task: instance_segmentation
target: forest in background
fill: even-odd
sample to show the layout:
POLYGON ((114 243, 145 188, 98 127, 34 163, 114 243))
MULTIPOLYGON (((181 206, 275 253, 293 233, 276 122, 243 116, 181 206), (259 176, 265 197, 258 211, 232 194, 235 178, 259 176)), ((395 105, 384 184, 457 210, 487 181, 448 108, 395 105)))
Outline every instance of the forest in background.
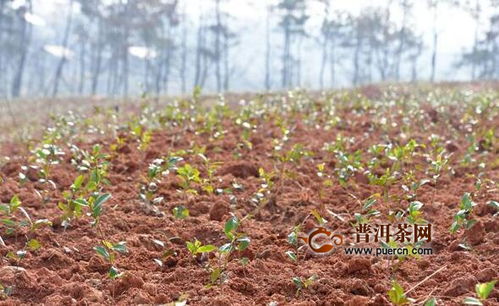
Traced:
POLYGON ((196 85, 208 92, 224 92, 238 90, 278 90, 299 87, 317 89, 385 82, 432 81, 449 79, 448 74, 438 78, 439 71, 443 70, 443 61, 450 62, 438 50, 443 47, 437 20, 449 10, 461 10, 470 16, 475 24, 473 41, 469 48, 457 51, 458 55, 446 69, 464 72, 468 80, 490 80, 499 78, 499 4, 497 0, 385 0, 364 8, 357 14, 337 7, 334 0, 293 0, 255 1, 265 12, 252 19, 255 24, 245 22, 236 11, 244 8, 239 0, 52 0, 56 12, 48 17, 41 13, 52 1, 22 0, 0 0, 0 98, 105 95, 113 98, 148 93, 158 95, 190 92, 196 85), (432 22, 431 33, 422 33, 418 28, 418 16, 414 14, 414 7, 423 3, 432 22))

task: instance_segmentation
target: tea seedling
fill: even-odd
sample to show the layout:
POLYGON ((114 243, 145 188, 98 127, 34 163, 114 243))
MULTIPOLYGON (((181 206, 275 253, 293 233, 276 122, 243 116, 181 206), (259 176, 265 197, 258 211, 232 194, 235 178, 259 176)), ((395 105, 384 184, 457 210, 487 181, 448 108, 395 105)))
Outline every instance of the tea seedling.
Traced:
POLYGON ((296 289, 296 296, 298 296, 301 292, 302 290, 307 289, 318 279, 317 275, 312 275, 312 276, 306 279, 303 279, 299 277, 293 277, 292 280, 295 285, 296 289))
POLYGON ((22 207, 22 203, 17 195, 14 195, 8 204, 0 204, 0 213, 5 216, 0 221, 6 228, 6 235, 12 235, 16 233, 16 231, 23 227, 27 227, 29 229, 29 233, 34 233, 38 229, 45 226, 51 226, 52 224, 49 220, 45 219, 41 219, 33 221, 27 211, 22 207), (16 212, 20 212, 22 217, 21 221, 17 221, 20 219, 15 216, 16 212))
POLYGON ((466 297, 463 302, 464 304, 469 305, 483 305, 483 304, 490 294, 494 288, 494 287, 498 280, 494 280, 494 281, 483 283, 476 284, 475 289, 475 291, 477 298, 471 297, 466 297))
POLYGON ((151 130, 147 130, 145 126, 143 125, 141 120, 137 119, 136 119, 129 121, 128 125, 132 135, 134 136, 139 144, 137 148, 141 151, 145 151, 148 147, 152 139, 152 132, 151 130))
POLYGON ((335 169, 339 181, 342 186, 346 186, 350 177, 354 175, 355 173, 363 171, 364 167, 362 161, 362 151, 358 150, 353 153, 349 153, 341 151, 336 152, 335 156, 337 161, 337 166, 335 169))
POLYGON ((195 257, 200 254, 207 253, 211 252, 217 249, 216 246, 210 245, 204 245, 198 240, 196 239, 192 242, 187 241, 186 244, 187 248, 192 255, 194 257, 195 257))
POLYGON ((13 287, 6 287, 0 283, 0 299, 6 299, 10 296, 11 296, 13 291, 13 287))
POLYGON ((36 166, 39 170, 39 183, 48 183, 55 188, 55 183, 50 179, 52 166, 56 165, 60 163, 61 156, 65 155, 64 151, 59 147, 55 145, 51 144, 44 144, 42 147, 34 151, 35 161, 38 166, 36 166))
POLYGON ((209 159, 203 154, 198 154, 201 158, 202 159, 204 164, 204 168, 207 174, 207 178, 202 179, 201 181, 202 189, 209 194, 213 193, 215 189, 214 185, 214 178, 216 171, 224 164, 221 162, 216 162, 212 161, 209 159))
POLYGON ((492 200, 488 202, 487 205, 491 206, 493 208, 497 211, 494 215, 494 216, 498 216, 499 212, 499 202, 492 200))
POLYGON ((199 170, 193 167, 189 164, 185 164, 184 166, 177 169, 177 176, 181 181, 180 186, 183 188, 184 192, 192 194, 197 194, 198 192, 197 191, 193 186, 194 183, 201 183, 200 174, 199 170))
POLYGON ((275 174, 274 172, 266 172, 264 168, 259 168, 259 176, 262 182, 257 192, 252 196, 251 201, 258 206, 257 210, 265 207, 270 200, 272 191, 273 191, 275 174))
POLYGON ((299 241, 299 235, 301 231, 302 227, 301 223, 300 225, 294 226, 292 230, 287 236, 287 241, 294 249, 294 251, 286 251, 285 253, 293 262, 297 262, 298 258, 298 253, 301 247, 300 248, 299 241))
POLYGON ((410 304, 415 301, 414 300, 410 298, 407 297, 403 288, 396 280, 392 280, 392 286, 388 292, 388 296, 390 301, 391 302, 395 305, 406 305, 410 304))
POLYGON ((80 172, 85 173, 86 181, 85 191, 88 193, 99 191, 102 189, 103 185, 109 185, 110 183, 107 178, 108 174, 109 161, 108 163, 109 156, 103 153, 100 145, 95 145, 92 147, 92 151, 88 152, 73 145, 72 149, 74 157, 71 162, 77 169, 80 172))
POLYGON ((162 178, 170 173, 170 171, 175 170, 177 163, 183 160, 183 158, 174 156, 167 157, 169 158, 156 159, 150 164, 148 168, 146 177, 144 177, 140 189, 139 197, 141 201, 148 205, 157 204, 161 203, 163 201, 163 197, 155 196, 162 178))
MULTIPOLYGON (((232 254, 236 251, 243 251, 249 247, 250 242, 250 238, 244 233, 238 232, 238 228, 245 219, 239 220, 236 216, 232 216, 225 224, 224 229, 225 236, 230 241, 218 248, 217 253, 217 257, 218 263, 210 266, 210 282, 209 286, 223 283, 224 279, 224 274, 226 270, 232 254)), ((244 264, 245 259, 241 262, 244 264)))
POLYGON ((176 219, 187 219, 185 218, 189 217, 189 210, 183 206, 177 206, 173 208, 172 211, 173 214, 176 219))
POLYGON ((459 229, 463 227, 467 229, 471 228, 476 222, 476 220, 470 219, 470 215, 472 214, 473 208, 477 204, 472 201, 470 193, 466 193, 462 196, 459 207, 460 209, 454 217, 454 221, 450 228, 450 233, 456 233, 459 229))
MULTIPOLYGON (((406 185, 402 185, 402 189, 407 193, 406 198, 407 200, 412 201, 416 199, 417 192, 419 188, 431 182, 430 181, 429 179, 423 179, 419 181, 413 181, 406 185)), ((414 174, 413 171, 409 171, 404 178, 405 180, 409 180, 413 179, 414 174), (409 174, 412 174, 411 177, 409 177, 409 174)))
POLYGON ((374 204, 376 204, 377 200, 376 198, 379 197, 379 194, 375 194, 370 197, 366 200, 362 206, 362 213, 355 213, 354 216, 356 223, 356 225, 369 223, 371 219, 380 215, 379 211, 375 209, 373 209, 374 204))
POLYGON ((333 186, 333 182, 331 176, 326 173, 325 170, 325 163, 322 163, 317 165, 317 175, 321 180, 321 186, 319 190, 319 198, 321 201, 321 211, 325 211, 326 210, 324 202, 322 201, 325 195, 325 193, 324 189, 333 186))
POLYGON ((99 246, 94 247, 95 252, 108 262, 111 266, 109 270, 108 275, 111 279, 120 278, 124 273, 120 273, 118 269, 114 265, 117 254, 124 254, 128 252, 126 246, 125 242, 112 243, 111 241, 103 240, 99 246))
MULTIPOLYGON (((84 208, 89 208, 89 214, 93 219, 92 226, 98 226, 103 210, 103 204, 111 198, 111 194, 99 194, 98 192, 94 192, 89 195, 87 190, 83 186, 85 178, 82 174, 76 178, 69 191, 63 192, 64 201, 58 203, 58 207, 62 212, 61 218, 63 221, 63 226, 67 227, 72 219, 77 218, 82 216, 84 208)), ((96 185, 88 184, 85 186, 94 186, 96 185)))
POLYGON ((423 203, 422 203, 418 201, 415 201, 410 203, 408 208, 407 211, 407 221, 411 224, 426 224, 428 223, 422 216, 423 212, 422 214, 421 208, 423 207, 423 203))

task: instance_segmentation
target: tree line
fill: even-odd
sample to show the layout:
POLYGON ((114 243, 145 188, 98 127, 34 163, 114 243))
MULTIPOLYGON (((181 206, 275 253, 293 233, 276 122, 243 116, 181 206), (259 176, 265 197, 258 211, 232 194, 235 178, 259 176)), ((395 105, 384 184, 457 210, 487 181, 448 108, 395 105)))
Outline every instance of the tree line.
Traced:
MULTIPOLYGON (((435 82, 439 64, 440 33, 437 27, 438 16, 448 8, 457 6, 471 15, 476 25, 472 49, 463 51, 455 66, 469 68, 471 80, 494 79, 499 78, 499 13, 497 0, 427 0, 425 4, 433 22, 430 42, 426 41, 414 26, 417 21, 413 11, 416 0, 388 0, 382 5, 365 8, 357 15, 335 8, 335 0, 279 0, 266 2, 264 17, 258 19, 264 26, 264 31, 257 41, 241 42, 241 25, 231 11, 224 8, 231 0, 72 0, 57 10, 57 19, 62 20, 55 29, 57 35, 49 41, 42 26, 46 22, 36 14, 36 0, 0 0, 0 98, 27 96, 92 95, 127 96, 141 91, 158 94, 189 91, 194 85, 219 92, 230 91, 234 83, 244 72, 245 66, 260 62, 246 57, 247 64, 240 64, 239 50, 258 44, 263 47, 260 74, 255 81, 260 89, 273 90, 304 86, 303 72, 310 64, 319 65, 316 84, 320 88, 335 87, 339 77, 348 79, 350 84, 355 86, 374 82, 427 80, 435 82), (420 75, 420 62, 426 51, 431 57, 430 75, 420 75), (494 11, 482 27, 484 7, 494 11), (196 15, 190 11, 196 3, 205 4, 196 15), (311 31, 307 25, 312 22, 320 23, 320 27, 311 31), (311 10, 311 5, 321 6, 321 14, 311 10), (401 13, 396 23, 393 13, 395 7, 401 13), (311 61, 311 45, 315 56, 311 61)), ((250 24, 243 31, 253 31, 250 24)))

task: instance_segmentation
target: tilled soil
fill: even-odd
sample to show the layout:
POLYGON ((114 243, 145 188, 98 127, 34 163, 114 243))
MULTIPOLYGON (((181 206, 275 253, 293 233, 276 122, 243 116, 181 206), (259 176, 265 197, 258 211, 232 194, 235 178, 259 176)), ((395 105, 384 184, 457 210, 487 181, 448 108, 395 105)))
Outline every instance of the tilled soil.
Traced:
MULTIPOLYGON (((11 235, 0 234, 7 246, 0 246, 0 285, 12 287, 12 294, 0 300, 0 305, 165 304, 186 298, 189 305, 261 305, 273 302, 279 305, 390 305, 387 294, 395 278, 418 303, 435 296, 441 305, 459 305, 466 296, 474 296, 475 284, 498 279, 499 221, 488 201, 499 199, 497 184, 499 178, 498 147, 479 148, 471 154, 478 161, 469 165, 461 163, 469 146, 465 110, 450 106, 434 108, 428 103, 420 103, 411 114, 402 106, 389 106, 388 102, 365 110, 349 103, 335 109, 334 116, 340 123, 326 128, 328 118, 319 101, 313 111, 271 113, 267 116, 250 119, 251 124, 257 126, 249 138, 252 150, 240 145, 242 127, 232 117, 221 120, 225 137, 211 140, 208 133, 196 132, 196 124, 174 125, 154 129, 151 144, 141 152, 135 138, 121 130, 125 143, 110 159, 109 184, 104 190, 113 196, 105 206, 99 230, 91 226, 87 216, 74 220, 68 228, 62 227, 57 204, 78 175, 71 163, 71 154, 66 143, 60 142, 66 154, 62 163, 54 167, 51 176, 57 188, 48 190, 48 202, 43 204, 35 190, 43 190, 35 175, 21 184, 18 176, 22 166, 31 164, 23 146, 6 145, 1 150, 11 158, 1 167, 0 202, 6 203, 17 193, 32 219, 50 219, 54 226, 41 228, 34 234, 24 232, 11 235), (284 252, 296 249, 286 239, 295 225, 303 224, 302 232, 308 232, 316 225, 309 213, 316 208, 328 222, 327 227, 348 237, 346 243, 351 243, 355 213, 361 212, 361 203, 371 195, 387 191, 389 196, 379 198, 375 207, 382 213, 376 220, 385 221, 389 211, 407 208, 401 179, 385 190, 382 186, 372 185, 362 171, 358 171, 342 186, 333 172, 339 162, 335 154, 323 150, 324 144, 336 141, 338 136, 353 137, 346 145, 346 152, 362 151, 364 164, 372 157, 367 152, 370 145, 391 143, 404 145, 410 138, 429 147, 431 134, 438 134, 451 156, 448 165, 437 182, 423 185, 417 192, 416 199, 423 203, 424 218, 433 225, 433 240, 424 246, 433 249, 434 254, 402 261, 388 257, 346 255, 341 246, 325 257, 312 255, 303 248, 298 251, 298 260, 294 263, 284 252), (156 207, 165 214, 159 215, 139 201, 139 185, 153 160, 173 152, 192 149, 194 145, 206 148, 205 154, 210 160, 224 162, 215 175, 215 188, 231 189, 233 193, 207 194, 197 185, 198 195, 180 193, 178 179, 173 172, 162 179, 157 192, 165 200, 156 207), (225 283, 209 287, 208 263, 214 261, 213 254, 193 258, 186 248, 185 241, 199 240, 204 244, 221 245, 228 241, 223 232, 224 224, 232 213, 240 218, 251 215, 239 228, 251 238, 250 248, 233 254, 224 275, 225 283), (251 200, 262 184, 258 168, 279 173, 279 163, 274 156, 274 139, 282 139, 282 131, 276 124, 279 118, 285 118, 291 133, 282 150, 288 150, 300 143, 314 155, 287 165, 287 175, 275 177, 269 202, 259 210, 251 200), (116 242, 125 240, 129 253, 117 256, 115 265, 125 276, 114 280, 107 278, 108 265, 93 249, 103 239, 116 242), (449 228, 464 192, 471 192, 476 205, 472 217, 478 221, 471 229, 451 234, 449 228), (6 258, 7 252, 23 249, 28 237, 39 239, 42 249, 27 252, 26 257, 20 261, 6 258), (293 277, 307 278, 313 275, 319 278, 308 288, 297 292, 293 277), (333 185, 324 187, 316 166, 325 162, 326 170, 332 177, 333 185), (191 216, 182 220, 173 217, 171 210, 180 204, 189 209, 191 216), (171 254, 160 267, 153 259, 160 259, 167 249, 171 254), (482 173, 483 186, 478 192, 475 187, 477 173, 482 173), (383 116, 388 119, 387 125, 378 124, 383 116), (250 259, 244 266, 239 259, 244 257, 250 259), (164 248, 152 241, 164 241, 164 248), (241 184, 242 188, 234 188, 234 183, 241 184)), ((99 142, 107 153, 115 140, 110 136, 99 136, 82 132, 71 140, 81 148, 89 149, 99 142)), ((417 179, 424 179, 428 164, 422 154, 428 149, 422 149, 412 160, 404 162, 403 169, 414 169, 417 179)), ((498 116, 477 115, 479 121, 472 126, 474 130, 494 129, 497 136, 498 116)), ((206 176, 202 159, 191 153, 184 160, 201 170, 201 176, 206 176)), ((499 291, 495 288, 486 304, 499 306, 499 291)))

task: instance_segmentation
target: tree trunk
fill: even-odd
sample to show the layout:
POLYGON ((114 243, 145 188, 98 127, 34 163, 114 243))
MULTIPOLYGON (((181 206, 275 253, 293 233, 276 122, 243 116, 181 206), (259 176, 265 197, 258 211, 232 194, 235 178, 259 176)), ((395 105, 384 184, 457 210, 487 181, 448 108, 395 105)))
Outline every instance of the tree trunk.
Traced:
MULTIPOLYGON (((184 93, 186 92, 186 78, 187 56, 187 20, 184 20, 182 32, 182 40, 181 47, 182 51, 181 58, 181 69, 180 73, 181 81, 181 92, 184 93)), ((183 16, 186 16, 186 5, 184 5, 183 10, 183 16)))
POLYGON ((84 90, 85 84, 85 67, 86 47, 86 41, 82 39, 81 43, 80 52, 80 68, 79 81, 78 92, 81 96, 82 95, 84 90))
POLYGON ((270 69, 271 46, 270 37, 270 21, 271 11, 271 7, 267 2, 267 7, 266 28, 266 45, 265 66, 265 88, 268 92, 271 88, 270 69))
MULTIPOLYGON (((22 89, 23 78, 25 67, 29 46, 31 39, 31 26, 26 22, 24 18, 22 20, 22 25, 21 36, 22 38, 20 43, 22 47, 21 53, 18 66, 14 78, 12 88, 12 97, 19 97, 22 89)), ((28 1, 28 6, 27 10, 32 11, 32 6, 31 1, 28 1)))
POLYGON ((204 47, 203 44, 203 37, 204 33, 203 28, 203 18, 202 13, 200 13, 199 20, 197 35, 196 60, 195 58, 195 69, 194 86, 200 86, 201 81, 202 57, 202 52, 204 47))
POLYGON ((220 11, 220 0, 215 0, 216 18, 215 41, 215 52, 216 78, 217 92, 221 92, 221 63, 220 65, 221 59, 221 49, 220 36, 222 29, 220 11))
MULTIPOLYGON (((56 70, 54 81, 54 85, 52 93, 52 97, 55 97, 58 93, 59 88, 59 84, 62 74, 63 68, 67 60, 67 59, 65 55, 63 55, 60 60, 56 70)), ((69 7, 69 11, 67 17, 66 26, 63 38, 62 45, 63 48, 66 49, 68 45, 68 41, 71 27, 72 23, 73 11, 73 1, 75 0, 70 0, 69 7)))

